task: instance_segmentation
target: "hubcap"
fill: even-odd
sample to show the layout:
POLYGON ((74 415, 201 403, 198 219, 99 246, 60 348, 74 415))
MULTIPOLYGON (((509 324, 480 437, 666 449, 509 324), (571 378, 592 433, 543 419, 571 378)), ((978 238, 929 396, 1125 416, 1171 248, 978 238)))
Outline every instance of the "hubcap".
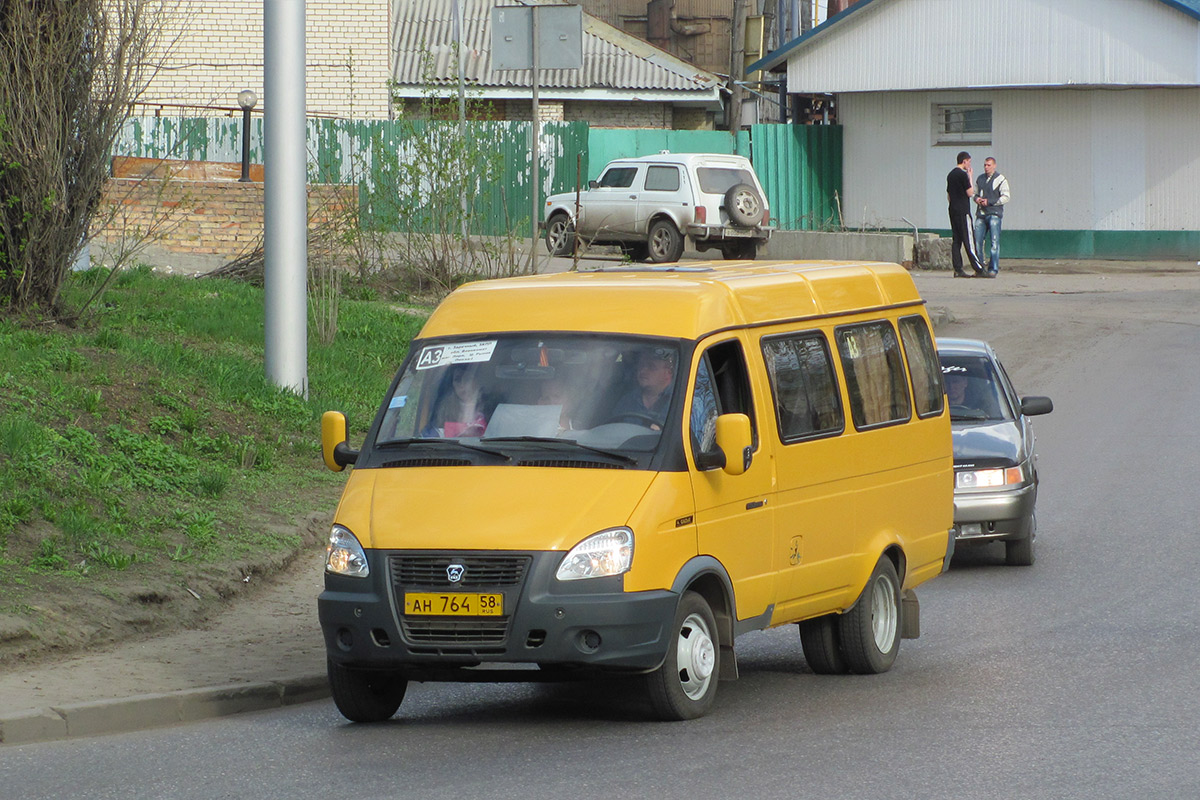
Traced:
POLYGON ((760 214, 757 197, 748 192, 739 192, 736 196, 734 201, 739 211, 748 216, 756 216, 760 214))
POLYGON ((677 646, 677 664, 682 688, 689 698, 698 699, 706 693, 714 671, 716 662, 716 649, 705 621, 698 614, 691 614, 685 620, 679 631, 677 646))
POLYGON ((875 581, 872 592, 871 619, 872 628, 876 645, 881 653, 889 653, 893 645, 898 623, 898 610, 895 600, 895 593, 891 581, 885 576, 881 575, 875 581))

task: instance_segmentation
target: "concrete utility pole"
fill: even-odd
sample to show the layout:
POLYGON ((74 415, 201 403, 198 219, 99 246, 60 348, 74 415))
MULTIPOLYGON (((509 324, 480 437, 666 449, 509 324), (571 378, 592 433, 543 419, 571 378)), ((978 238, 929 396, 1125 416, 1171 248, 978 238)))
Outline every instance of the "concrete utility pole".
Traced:
POLYGON ((265 369, 270 382, 307 398, 307 156, 306 149, 305 0, 264 0, 264 193, 265 369))
POLYGON ((734 152, 737 152, 737 139, 741 126, 744 89, 742 83, 745 79, 744 69, 745 65, 745 34, 746 0, 733 0, 733 18, 730 74, 731 78, 731 88, 729 123, 730 132, 734 139, 734 152))

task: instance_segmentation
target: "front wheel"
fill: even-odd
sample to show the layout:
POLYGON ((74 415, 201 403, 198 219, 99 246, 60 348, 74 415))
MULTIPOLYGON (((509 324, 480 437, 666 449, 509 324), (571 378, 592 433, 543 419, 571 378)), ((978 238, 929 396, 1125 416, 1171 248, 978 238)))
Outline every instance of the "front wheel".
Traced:
POLYGON ((689 591, 683 594, 677 607, 673 625, 673 635, 664 663, 656 670, 646 676, 647 693, 657 717, 664 720, 677 721, 698 718, 707 712, 714 701, 717 685, 717 661, 719 654, 719 644, 714 616, 706 600, 699 594, 689 591))
POLYGON ((1036 515, 1031 518, 1028 536, 1018 540, 1005 540, 1006 565, 1011 566, 1032 566, 1035 561, 1034 543, 1036 534, 1036 515))
POLYGON ((649 229, 648 248, 648 261, 656 263, 665 263, 678 261, 684 249, 684 243, 683 236, 671 221, 666 219, 660 219, 651 224, 649 229))
POLYGON ((567 256, 572 254, 575 244, 575 229, 566 214, 559 213, 552 216, 547 224, 545 238, 548 251, 552 256, 567 256))
POLYGON ((841 616, 839 630, 842 654, 850 671, 859 674, 876 674, 886 672, 893 664, 897 655, 901 639, 899 581, 895 567, 886 555, 880 557, 863 591, 853 607, 841 616))
POLYGON ((390 672, 352 669, 335 663, 332 659, 327 659, 327 671, 333 699, 340 713, 348 720, 359 723, 384 721, 392 717, 401 705, 407 689, 407 679, 390 672))

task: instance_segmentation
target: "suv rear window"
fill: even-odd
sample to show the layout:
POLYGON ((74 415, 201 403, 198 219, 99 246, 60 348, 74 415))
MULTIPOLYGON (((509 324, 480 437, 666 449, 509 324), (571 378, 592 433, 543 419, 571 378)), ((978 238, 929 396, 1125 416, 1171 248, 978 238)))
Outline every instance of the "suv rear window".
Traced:
POLYGON ((702 167, 697 169, 697 176, 701 191, 705 193, 722 195, 735 185, 743 183, 752 186, 756 185, 751 172, 747 170, 729 167, 702 167))

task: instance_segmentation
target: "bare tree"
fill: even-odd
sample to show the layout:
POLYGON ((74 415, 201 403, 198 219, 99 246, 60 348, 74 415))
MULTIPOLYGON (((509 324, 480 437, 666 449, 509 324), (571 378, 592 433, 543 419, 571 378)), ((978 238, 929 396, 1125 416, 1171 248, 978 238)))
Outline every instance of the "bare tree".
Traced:
POLYGON ((111 147, 152 71, 150 58, 166 7, 165 0, 0 0, 0 305, 22 312, 36 308, 53 315, 60 315, 60 288, 86 237, 108 173, 111 147))

